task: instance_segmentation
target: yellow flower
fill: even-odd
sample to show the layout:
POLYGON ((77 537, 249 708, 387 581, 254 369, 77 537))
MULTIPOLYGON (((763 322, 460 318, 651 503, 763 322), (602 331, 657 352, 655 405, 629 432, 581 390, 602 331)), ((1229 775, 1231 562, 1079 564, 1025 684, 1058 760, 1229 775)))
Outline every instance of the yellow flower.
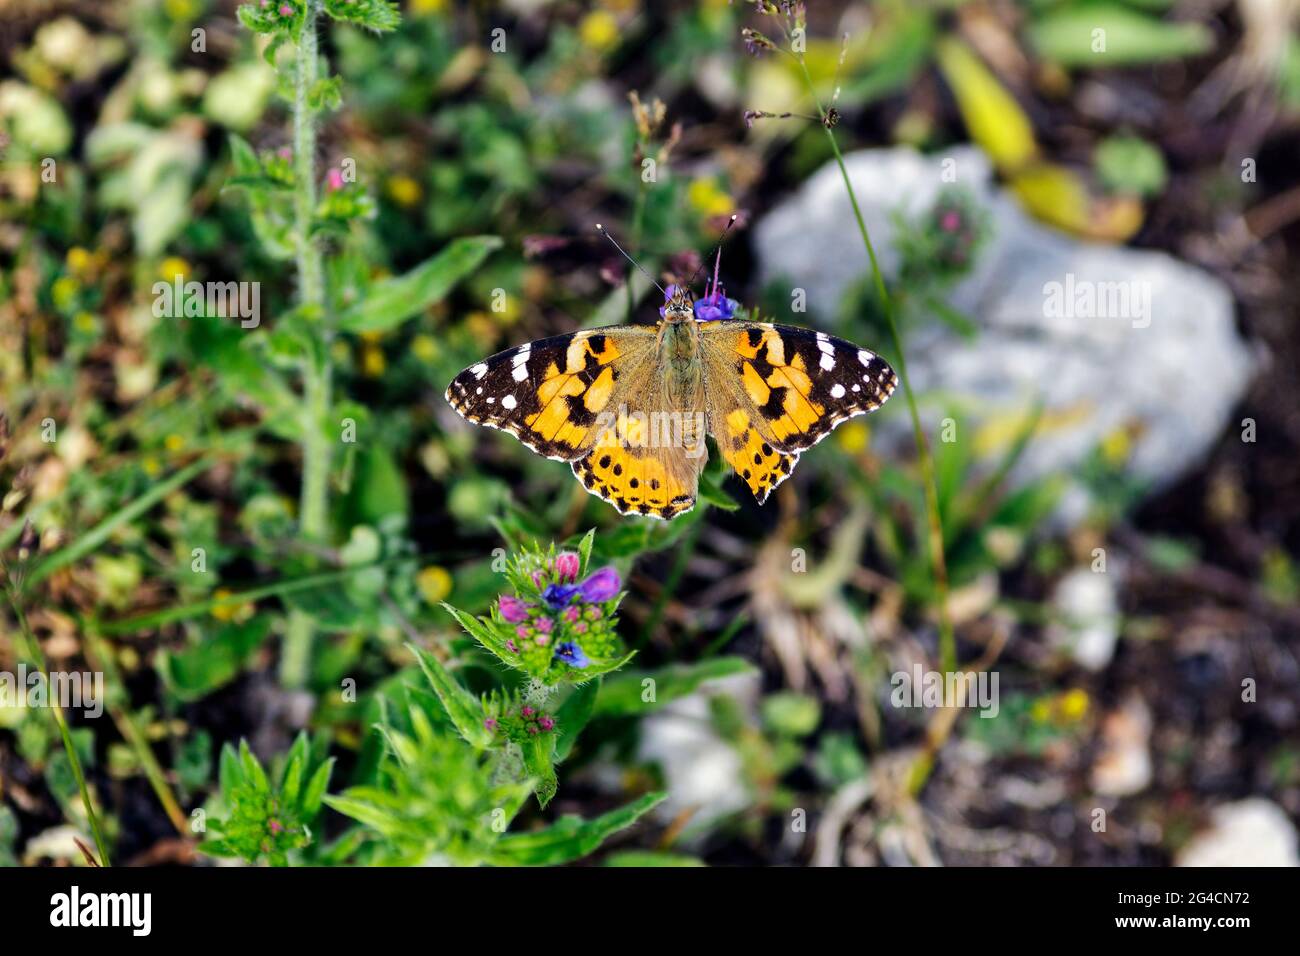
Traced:
POLYGON ((244 621, 250 618, 255 610, 253 604, 248 602, 239 602, 231 600, 233 592, 225 588, 218 588, 213 593, 214 602, 211 608, 211 613, 214 618, 223 622, 234 621, 244 621))
POLYGON ((169 452, 178 452, 184 447, 185 441, 182 436, 173 433, 165 437, 164 446, 169 452))
POLYGON ((423 190, 420 184, 412 177, 402 174, 398 174, 389 177, 386 183, 386 189, 389 196, 398 205, 409 208, 413 206, 420 201, 423 195, 423 190))
POLYGON ((61 310, 69 307, 73 302, 81 286, 72 276, 63 276, 56 280, 51 287, 51 293, 55 306, 61 310))
POLYGON ((869 426, 863 422, 849 422, 836 431, 836 441, 843 450, 851 454, 857 454, 866 450, 869 444, 870 436, 869 426))
POLYGON ((87 334, 95 332, 96 327, 96 323, 94 315, 86 311, 80 311, 73 317, 74 324, 77 330, 87 334))
POLYGON ((157 476, 162 471, 161 466, 157 459, 150 457, 146 457, 142 463, 142 468, 146 475, 153 477, 157 476))
POLYGON ((377 346, 368 343, 364 348, 362 354, 362 373, 367 377, 375 378, 380 376, 385 372, 386 364, 383 350, 377 346))
POLYGON ((1079 688, 1075 688, 1061 695, 1059 702, 1059 710, 1062 717, 1065 721, 1076 722, 1082 719, 1087 713, 1090 705, 1089 696, 1085 690, 1079 688))
POLYGON ((1047 722, 1051 719, 1053 708, 1051 698, 1043 697, 1034 701, 1030 713, 1031 719, 1036 723, 1042 724, 1047 722))
POLYGON ((409 7, 410 12, 417 15, 439 13, 445 8, 445 0, 410 0, 409 7))
POLYGON ((1128 458, 1131 450, 1131 437, 1127 429, 1121 427, 1114 430, 1104 437, 1101 444, 1101 450, 1103 457, 1108 464, 1115 466, 1123 464, 1128 458))
POLYGON ((349 358, 350 354, 349 346, 347 342, 341 339, 336 339, 332 344, 330 349, 332 361, 337 364, 342 364, 349 358))
POLYGON ((446 599, 451 593, 453 581, 452 577, 447 570, 439 566, 429 566, 424 568, 418 573, 416 583, 421 594, 430 605, 435 605, 446 599))
POLYGON ((617 19, 608 11, 598 10, 586 15, 579 25, 579 35, 583 44, 599 52, 611 46, 618 40, 619 28, 617 19))
POLYGON ((173 256, 167 258, 160 264, 158 274, 164 281, 172 282, 179 276, 185 278, 190 272, 191 268, 188 262, 182 258, 173 256))
POLYGON ((93 263, 93 257, 84 247, 76 246, 68 250, 65 259, 68 269, 74 273, 85 273, 93 263))
POLYGON ((198 7, 194 0, 165 0, 164 7, 167 14, 174 22, 188 22, 198 14, 198 7))
POLYGON ((431 362, 435 360, 439 353, 438 345, 432 336, 425 334, 421 334, 414 337, 411 343, 411 351, 420 361, 431 362))
POLYGON ((716 179, 710 178, 692 181, 688 189, 688 204, 703 217, 723 215, 734 210, 734 201, 720 186, 716 179))

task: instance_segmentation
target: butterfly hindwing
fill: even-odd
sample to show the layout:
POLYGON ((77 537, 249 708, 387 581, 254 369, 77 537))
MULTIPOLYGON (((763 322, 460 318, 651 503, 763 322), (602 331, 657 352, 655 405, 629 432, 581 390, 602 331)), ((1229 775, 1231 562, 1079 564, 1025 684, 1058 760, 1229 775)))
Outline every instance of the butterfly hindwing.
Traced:
POLYGON ((724 458, 732 465, 760 502, 793 471, 800 452, 816 444, 844 420, 878 409, 897 386, 896 374, 882 358, 851 343, 819 331, 763 323, 719 321, 700 325, 711 429, 724 458))
POLYGON ((613 398, 620 390, 620 377, 653 354, 654 330, 633 326, 621 326, 604 329, 574 332, 543 339, 497 353, 459 373, 446 389, 446 400, 466 420, 509 432, 534 451, 554 460, 572 461, 582 458, 599 437, 601 413, 614 406, 613 398))

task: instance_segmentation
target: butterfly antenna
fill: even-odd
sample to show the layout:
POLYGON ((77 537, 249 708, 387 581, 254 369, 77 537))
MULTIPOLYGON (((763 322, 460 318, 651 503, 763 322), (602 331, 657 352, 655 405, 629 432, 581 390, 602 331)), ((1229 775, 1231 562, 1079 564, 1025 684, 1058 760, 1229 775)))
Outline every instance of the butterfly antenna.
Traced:
MULTIPOLYGON (((714 251, 715 260, 714 289, 716 293, 718 274, 720 267, 720 256, 722 244, 730 230, 738 219, 738 214, 733 214, 724 228, 714 251)), ((705 258, 686 284, 687 289, 691 286, 707 263, 705 258)), ((709 294, 706 287, 706 300, 709 294)))
POLYGON ((618 251, 660 291, 667 298, 667 292, 650 274, 625 251, 622 248, 605 229, 602 224, 596 223, 596 230, 611 242, 618 251))

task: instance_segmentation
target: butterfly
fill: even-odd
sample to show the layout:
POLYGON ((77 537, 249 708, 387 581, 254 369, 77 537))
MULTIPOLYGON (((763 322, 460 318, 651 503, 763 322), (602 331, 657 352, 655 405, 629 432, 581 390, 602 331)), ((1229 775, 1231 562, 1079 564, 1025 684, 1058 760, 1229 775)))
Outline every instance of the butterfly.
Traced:
POLYGON ((733 318, 740 305, 722 294, 715 271, 713 285, 698 302, 685 287, 668 286, 656 326, 620 325, 563 334, 509 348, 471 366, 453 378, 444 395, 453 409, 470 422, 508 432, 538 454, 567 463, 584 487, 625 514, 671 519, 695 505, 699 476, 707 460, 706 433, 714 438, 719 452, 761 504, 792 472, 802 452, 815 445, 843 421, 879 408, 894 390, 898 376, 877 354, 820 331, 733 318))

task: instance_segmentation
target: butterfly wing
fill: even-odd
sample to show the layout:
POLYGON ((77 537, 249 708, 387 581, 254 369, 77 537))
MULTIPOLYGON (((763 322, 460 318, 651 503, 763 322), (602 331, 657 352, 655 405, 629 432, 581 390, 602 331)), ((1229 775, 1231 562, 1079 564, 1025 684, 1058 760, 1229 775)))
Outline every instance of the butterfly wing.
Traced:
POLYGON ((600 436, 601 430, 612 425, 610 411, 618 407, 618 396, 626 390, 625 376, 638 377, 637 373, 654 356, 655 330, 636 326, 617 326, 553 336, 502 351, 462 371, 452 380, 445 393, 446 400, 465 420, 509 432, 532 450, 548 458, 571 462, 584 458, 600 436))
POLYGON ((747 484, 760 503, 792 472, 801 452, 820 441, 843 421, 879 408, 893 392, 898 380, 890 365, 874 353, 820 331, 762 323, 718 321, 699 325, 709 407, 709 427, 723 456, 747 484))

